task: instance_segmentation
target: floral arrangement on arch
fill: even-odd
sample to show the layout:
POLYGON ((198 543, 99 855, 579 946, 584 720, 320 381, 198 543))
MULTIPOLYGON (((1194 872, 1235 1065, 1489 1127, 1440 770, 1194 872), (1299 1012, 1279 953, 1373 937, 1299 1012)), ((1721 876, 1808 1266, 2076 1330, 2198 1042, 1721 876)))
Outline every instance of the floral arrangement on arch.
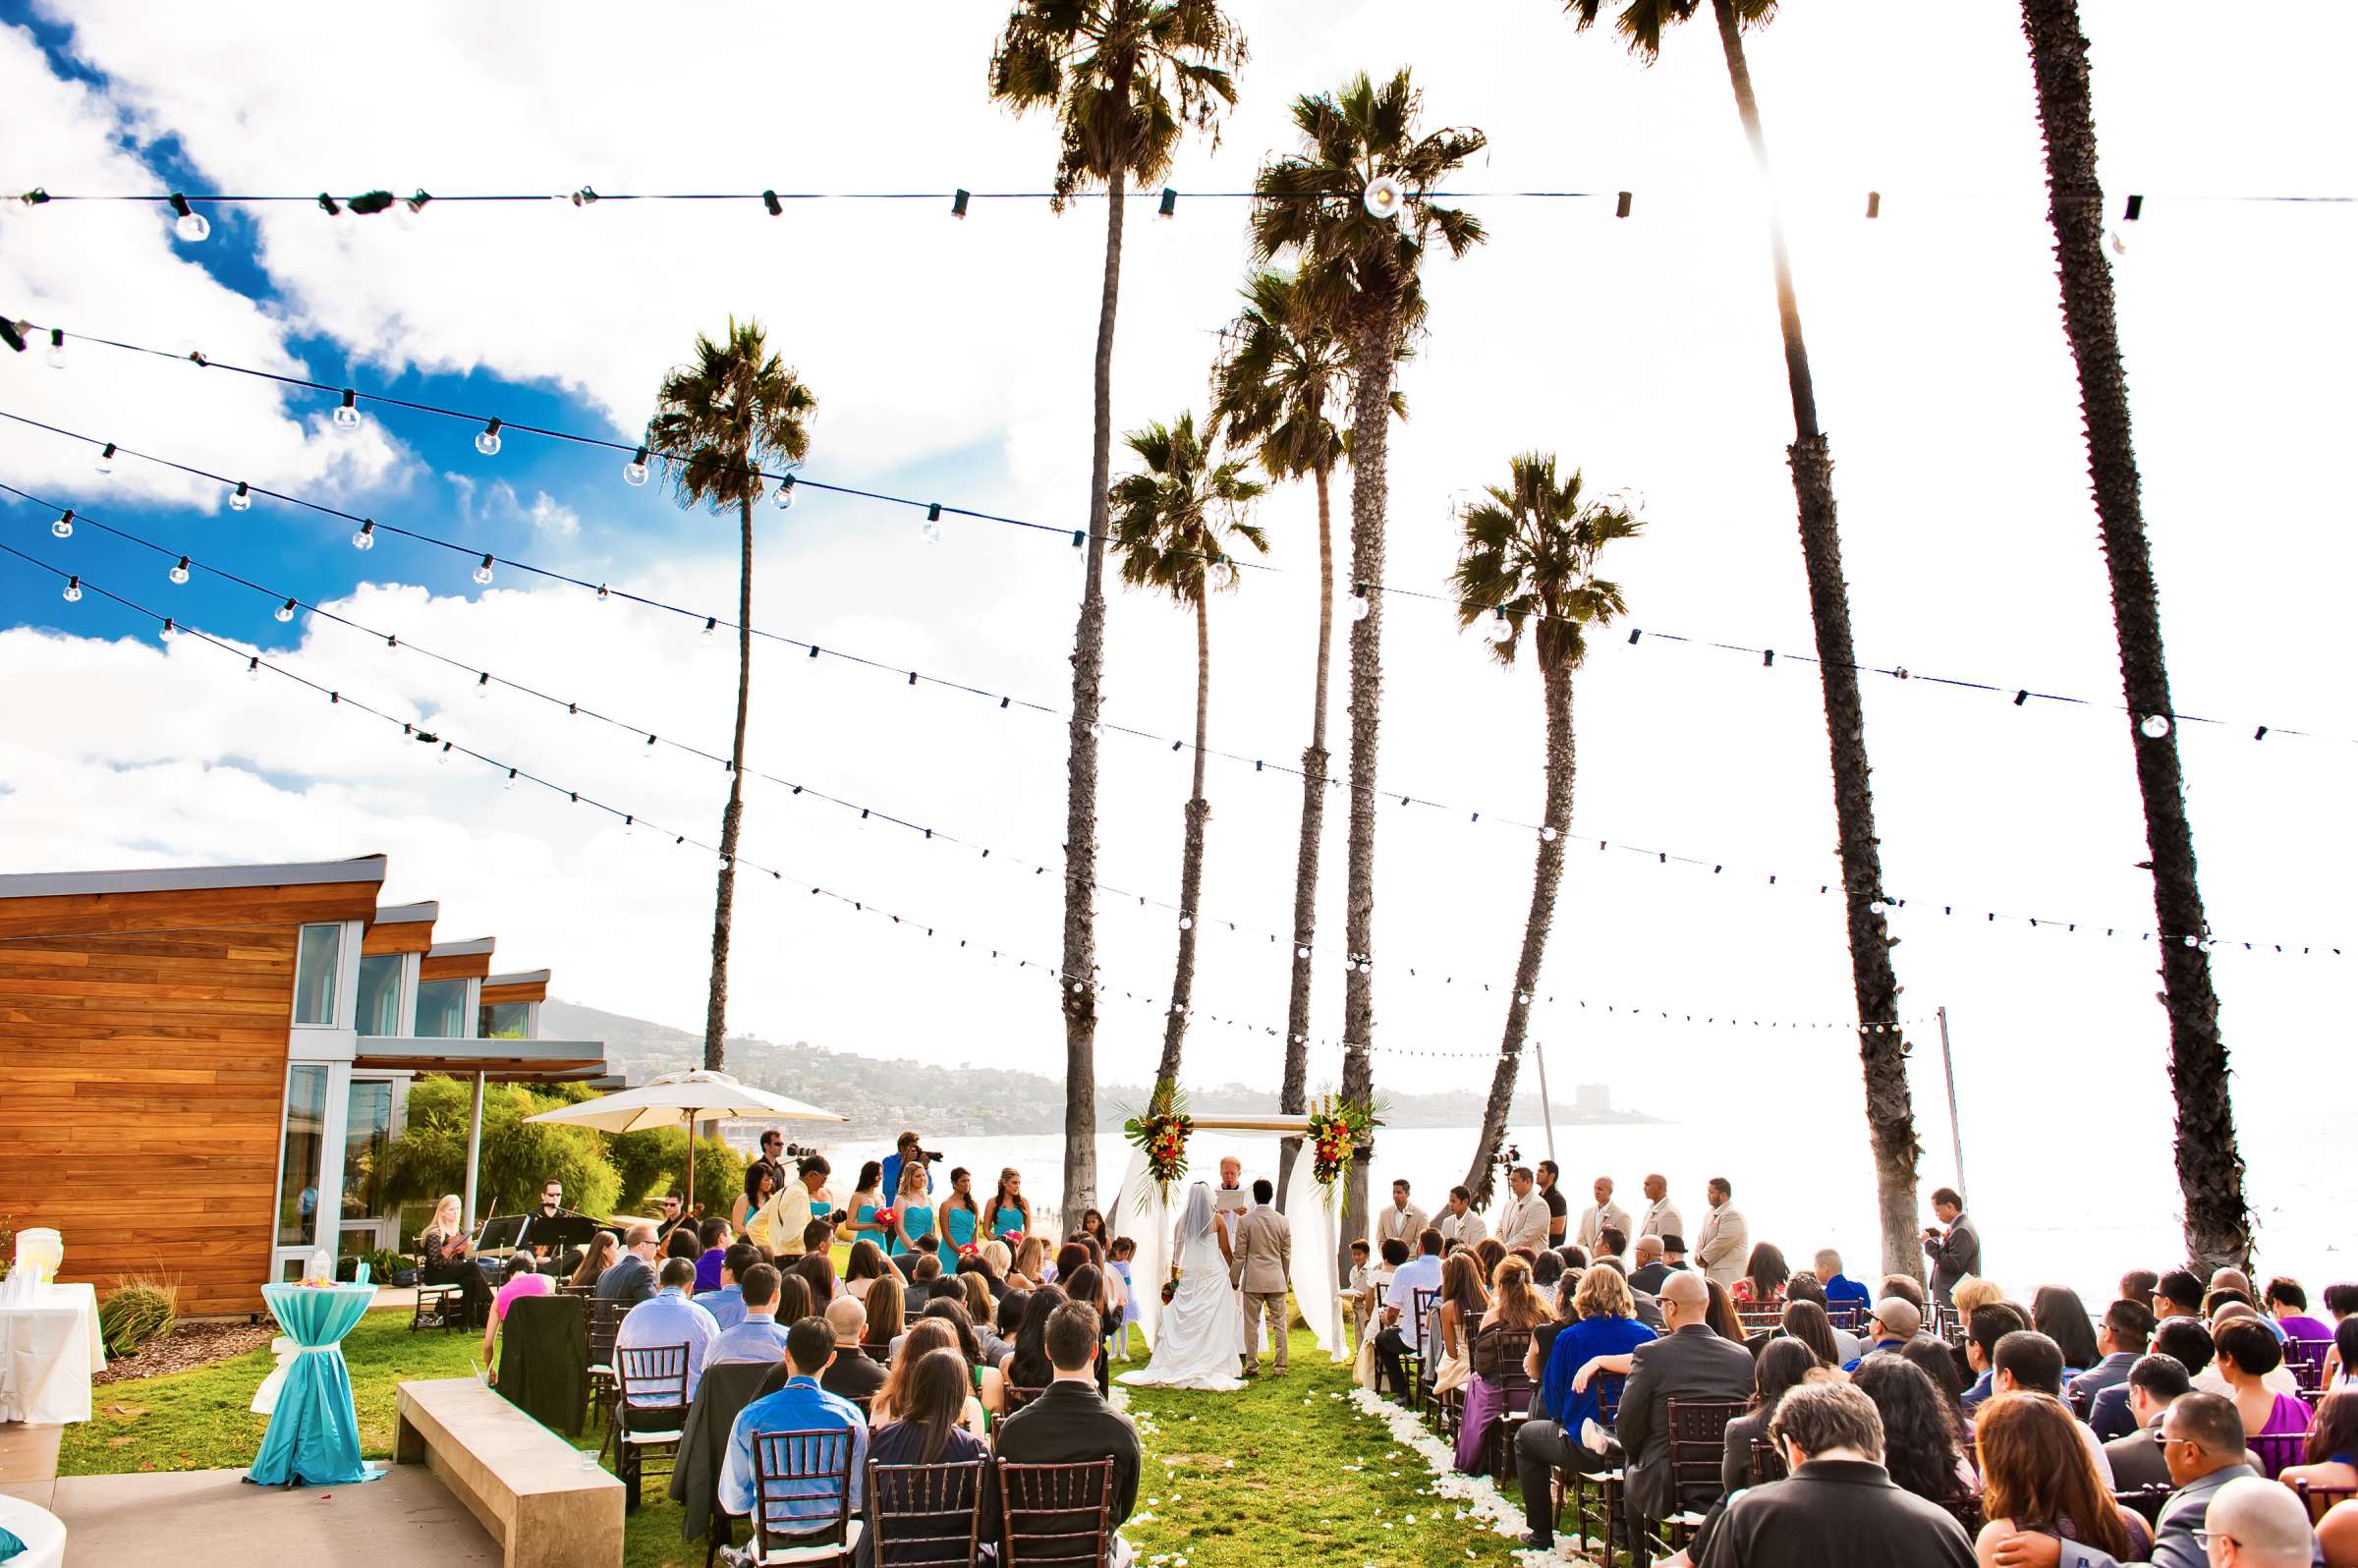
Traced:
POLYGON ((1126 1141, 1146 1153, 1149 1177, 1164 1190, 1184 1177, 1187 1170, 1186 1146, 1196 1127, 1182 1096, 1171 1080, 1158 1081, 1145 1110, 1124 1120, 1123 1131, 1126 1141))
POLYGON ((1323 1189, 1333 1190, 1346 1176, 1357 1149, 1366 1145, 1381 1121, 1371 1104, 1363 1100, 1345 1100, 1328 1097, 1318 1102, 1309 1116, 1306 1134, 1312 1148, 1314 1177, 1323 1189))

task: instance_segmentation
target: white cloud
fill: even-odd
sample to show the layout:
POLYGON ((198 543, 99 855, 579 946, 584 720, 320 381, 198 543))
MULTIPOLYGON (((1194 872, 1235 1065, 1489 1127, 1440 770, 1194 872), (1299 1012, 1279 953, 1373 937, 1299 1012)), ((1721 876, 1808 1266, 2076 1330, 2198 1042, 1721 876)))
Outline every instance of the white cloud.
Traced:
POLYGON ((486 487, 468 475, 446 472, 443 476, 457 494, 459 520, 470 528, 529 524, 541 543, 560 544, 579 537, 580 514, 544 490, 536 490, 531 503, 525 503, 507 480, 494 480, 486 487))

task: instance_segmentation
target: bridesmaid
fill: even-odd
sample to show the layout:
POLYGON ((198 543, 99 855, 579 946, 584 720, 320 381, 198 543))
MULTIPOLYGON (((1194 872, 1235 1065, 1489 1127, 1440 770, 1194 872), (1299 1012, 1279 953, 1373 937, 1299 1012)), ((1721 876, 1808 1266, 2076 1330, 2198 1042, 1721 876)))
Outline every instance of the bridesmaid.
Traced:
POLYGON ((1013 1167, 1005 1167, 1001 1172, 993 1198, 984 1205, 982 1217, 984 1235, 992 1239, 1002 1239, 1009 1230, 1017 1231, 1019 1240, 1032 1230, 1032 1214, 1028 1201, 1022 1196, 1020 1173, 1013 1167))
POLYGON ((855 1243, 864 1238, 875 1241, 880 1249, 890 1249, 894 1239, 875 1224, 875 1213, 886 1204, 880 1190, 882 1166, 879 1161, 870 1160, 863 1163, 856 1189, 846 1205, 851 1217, 841 1229, 839 1240, 855 1243))
POLYGON ((914 1269, 915 1256, 934 1249, 935 1216, 926 1192, 928 1168, 921 1161, 905 1165, 901 1174, 900 1191, 893 1205, 896 1215, 893 1227, 895 1242, 893 1262, 905 1277, 914 1269))
POLYGON ((981 1212, 971 1193, 971 1171, 959 1166, 950 1172, 951 1191, 939 1206, 940 1233, 938 1252, 944 1275, 953 1275, 956 1270, 960 1248, 977 1242, 981 1229, 981 1212))

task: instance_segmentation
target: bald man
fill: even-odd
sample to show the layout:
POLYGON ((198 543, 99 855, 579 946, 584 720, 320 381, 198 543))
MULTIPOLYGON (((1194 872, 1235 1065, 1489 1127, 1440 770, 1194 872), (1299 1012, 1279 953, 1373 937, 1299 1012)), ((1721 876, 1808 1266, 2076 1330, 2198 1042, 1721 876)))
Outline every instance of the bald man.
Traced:
POLYGON ((1863 1359, 1879 1352, 1903 1353, 1907 1345, 1923 1328, 1923 1313, 1905 1298, 1893 1296, 1879 1302, 1863 1335, 1867 1345, 1860 1355, 1843 1365, 1844 1372, 1856 1372, 1863 1359))
POLYGON ((2302 1500, 2285 1486, 2254 1476, 2229 1481, 2213 1498, 2206 1519, 2211 1568, 2308 1568, 2318 1554, 2318 1543, 2302 1500))
POLYGON ((1703 1275, 1681 1270, 1664 1279, 1659 1298, 1665 1334, 1634 1349, 1631 1372, 1619 1402, 1615 1429, 1626 1456, 1626 1497, 1634 1519, 1663 1520, 1686 1508, 1707 1508, 1719 1492, 1718 1477, 1711 1476, 1681 1494, 1669 1461, 1669 1405, 1672 1400, 1742 1404, 1752 1396, 1755 1363, 1743 1344, 1720 1337, 1706 1322, 1710 1292, 1703 1275))

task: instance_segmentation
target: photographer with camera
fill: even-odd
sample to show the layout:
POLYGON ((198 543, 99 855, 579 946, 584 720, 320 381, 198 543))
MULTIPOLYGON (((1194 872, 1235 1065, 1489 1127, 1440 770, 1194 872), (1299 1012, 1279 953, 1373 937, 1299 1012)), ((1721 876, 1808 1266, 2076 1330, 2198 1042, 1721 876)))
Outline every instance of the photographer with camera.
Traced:
POLYGON ((748 1220, 747 1237, 772 1260, 798 1258, 804 1251, 805 1229, 814 1216, 830 1171, 829 1163, 813 1149, 789 1145, 788 1154, 800 1154, 796 1178, 789 1181, 748 1220))
POLYGON ((930 1164, 943 1158, 940 1152, 923 1149, 919 1133, 911 1129, 902 1133, 896 1142, 896 1151, 882 1160, 881 1189, 889 1204, 897 1204, 901 1198, 904 1169, 913 1165, 923 1169, 925 1179, 921 1192, 929 1197, 931 1193, 930 1164))

